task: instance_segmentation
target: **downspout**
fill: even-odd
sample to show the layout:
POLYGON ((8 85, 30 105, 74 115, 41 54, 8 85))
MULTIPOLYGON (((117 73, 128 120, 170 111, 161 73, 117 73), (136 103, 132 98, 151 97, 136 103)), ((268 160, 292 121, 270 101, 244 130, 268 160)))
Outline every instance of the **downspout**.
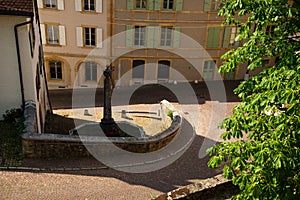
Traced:
MULTIPOLYGON (((41 45, 41 51, 43 51, 38 53, 42 53, 43 63, 42 62, 43 67, 44 79, 46 89, 46 93, 48 101, 50 112, 50 114, 53 114, 52 105, 50 101, 50 97, 48 87, 47 77, 45 67, 44 59, 44 55, 43 46, 42 47, 41 45)), ((42 45, 42 40, 41 33, 40 22, 38 6, 37 5, 37 1, 35 0, 34 3, 34 7, 36 12, 35 13, 36 16, 35 16, 37 20, 39 29, 39 37, 41 44, 42 45)))
POLYGON ((15 37, 17 53, 18 65, 19 74, 20 82, 21 93, 22 101, 22 108, 24 111, 25 107, 25 101, 24 86, 23 77, 22 68, 20 52, 19 41, 18 32, 18 28, 25 25, 30 24, 32 24, 33 20, 32 18, 30 19, 32 20, 21 23, 15 25, 14 28, 15 37))

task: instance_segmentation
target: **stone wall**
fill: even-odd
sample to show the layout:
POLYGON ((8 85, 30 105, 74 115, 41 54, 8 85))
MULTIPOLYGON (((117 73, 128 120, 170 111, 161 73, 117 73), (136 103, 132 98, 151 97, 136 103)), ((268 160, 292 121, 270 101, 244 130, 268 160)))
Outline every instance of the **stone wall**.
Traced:
MULTIPOLYGON (((107 153, 111 154, 117 148, 111 148, 112 146, 116 146, 124 150, 137 153, 142 153, 155 151, 160 149, 165 146, 180 132, 182 123, 182 119, 181 115, 174 111, 171 125, 164 131, 154 136, 144 137, 110 137, 88 136, 69 135, 47 134, 40 134, 32 133, 28 132, 23 135, 23 151, 25 157, 34 158, 66 158, 83 157, 87 157, 91 156, 89 152, 86 147, 88 145, 91 150, 96 148, 98 152, 105 154, 107 153)), ((165 108, 169 104, 162 103, 165 108)))
POLYGON ((217 176, 199 181, 197 183, 182 187, 179 188, 162 195, 158 196, 155 200, 197 200, 218 199, 231 199, 232 196, 236 195, 239 191, 238 187, 233 185, 231 181, 223 177, 223 175, 217 175, 217 176))

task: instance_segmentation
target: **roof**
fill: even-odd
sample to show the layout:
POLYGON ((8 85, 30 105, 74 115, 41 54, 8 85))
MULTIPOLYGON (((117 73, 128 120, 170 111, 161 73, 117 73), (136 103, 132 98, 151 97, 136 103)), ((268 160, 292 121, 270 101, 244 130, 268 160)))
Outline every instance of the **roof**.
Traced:
POLYGON ((11 15, 19 15, 32 16, 33 14, 33 0, 0 0, 0 14, 11 15))

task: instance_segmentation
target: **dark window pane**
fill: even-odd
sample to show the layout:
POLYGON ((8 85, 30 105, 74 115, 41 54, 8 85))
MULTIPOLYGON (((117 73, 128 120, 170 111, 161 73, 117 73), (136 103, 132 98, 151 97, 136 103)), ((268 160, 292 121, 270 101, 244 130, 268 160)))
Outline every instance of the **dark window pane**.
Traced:
POLYGON ((144 60, 134 60, 133 62, 132 77, 133 78, 142 78, 143 80, 144 76, 144 72, 145 62, 144 60))

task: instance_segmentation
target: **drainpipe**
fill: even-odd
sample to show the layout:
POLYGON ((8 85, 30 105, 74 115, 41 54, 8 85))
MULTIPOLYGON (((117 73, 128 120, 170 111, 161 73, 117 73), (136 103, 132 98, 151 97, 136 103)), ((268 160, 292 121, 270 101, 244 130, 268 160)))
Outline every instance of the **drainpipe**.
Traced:
POLYGON ((15 25, 14 28, 15 37, 17 53, 18 64, 19 76, 20 80, 20 84, 22 100, 22 108, 24 111, 25 107, 25 101, 24 86, 22 70, 21 59, 20 52, 19 41, 18 32, 18 28, 25 25, 32 24, 33 20, 32 18, 30 19, 32 20, 21 23, 15 25))
POLYGON ((43 67, 44 79, 46 89, 46 93, 48 101, 49 109, 50 109, 50 113, 53 114, 52 105, 50 99, 49 91, 48 86, 47 77, 45 68, 44 57, 44 53, 43 49, 42 42, 40 23, 39 11, 38 9, 37 2, 38 1, 34 0, 35 16, 37 20, 39 29, 39 37, 41 44, 40 42, 41 46, 41 51, 43 51, 38 53, 42 53, 43 62, 42 63, 43 67))

